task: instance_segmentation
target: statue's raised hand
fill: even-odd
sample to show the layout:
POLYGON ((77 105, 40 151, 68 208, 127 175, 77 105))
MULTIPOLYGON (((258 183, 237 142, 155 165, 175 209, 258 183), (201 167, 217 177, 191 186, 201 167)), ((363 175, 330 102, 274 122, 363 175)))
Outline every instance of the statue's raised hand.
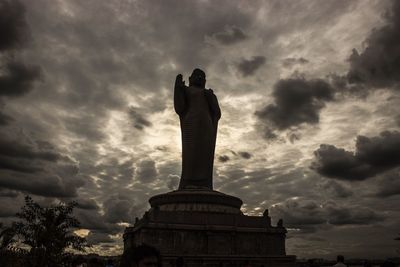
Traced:
POLYGON ((185 98, 185 82, 183 81, 182 74, 178 74, 176 77, 176 79, 174 87, 174 107, 177 114, 181 116, 185 111, 187 107, 186 105, 185 98))
POLYGON ((178 74, 176 77, 175 85, 175 89, 183 89, 185 86, 185 81, 183 81, 183 77, 182 74, 178 74))

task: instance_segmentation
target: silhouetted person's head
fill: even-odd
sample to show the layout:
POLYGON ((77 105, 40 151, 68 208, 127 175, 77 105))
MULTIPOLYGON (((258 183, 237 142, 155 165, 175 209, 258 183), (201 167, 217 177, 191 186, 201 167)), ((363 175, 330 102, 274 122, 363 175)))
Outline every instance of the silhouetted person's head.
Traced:
POLYGON ((137 247, 125 250, 121 258, 121 267, 161 267, 161 260, 159 251, 155 248, 144 244, 137 247))
POLYGON ((206 81, 206 77, 205 72, 200 69, 196 68, 197 69, 194 69, 190 77, 189 78, 189 86, 197 86, 203 88, 205 88, 206 81))
POLYGON ((337 258, 337 262, 345 263, 344 262, 344 256, 342 255, 338 255, 337 258))

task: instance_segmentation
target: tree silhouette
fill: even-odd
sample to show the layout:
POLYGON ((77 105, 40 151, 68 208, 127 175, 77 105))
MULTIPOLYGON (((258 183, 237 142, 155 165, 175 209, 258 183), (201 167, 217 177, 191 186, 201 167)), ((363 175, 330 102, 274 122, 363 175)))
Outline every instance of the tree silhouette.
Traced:
POLYGON ((62 263, 67 254, 65 250, 69 248, 84 252, 86 245, 86 239, 78 236, 73 233, 74 229, 78 228, 80 224, 78 220, 72 216, 73 210, 77 204, 76 202, 64 203, 60 203, 56 206, 42 207, 29 196, 25 196, 25 204, 17 215, 20 221, 14 222, 12 227, 20 240, 20 242, 30 247, 29 257, 31 266, 46 266, 50 267, 62 266, 62 263))
POLYGON ((8 248, 14 242, 14 238, 15 234, 14 229, 11 227, 5 227, 4 228, 3 223, 0 222, 0 250, 4 250, 8 248))

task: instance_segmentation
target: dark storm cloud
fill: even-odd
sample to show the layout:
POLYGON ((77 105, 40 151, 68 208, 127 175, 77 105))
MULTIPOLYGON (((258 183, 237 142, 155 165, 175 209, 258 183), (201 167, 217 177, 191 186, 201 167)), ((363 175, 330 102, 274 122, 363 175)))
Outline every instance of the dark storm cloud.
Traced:
POLYGON ((170 175, 172 174, 168 175, 168 179, 167 186, 169 190, 176 190, 178 187, 180 180, 180 176, 176 175, 170 175))
POLYGON ((19 172, 28 173, 36 173, 44 171, 46 164, 58 162, 57 161, 63 157, 51 149, 42 149, 42 146, 37 143, 36 145, 31 144, 20 141, 13 140, 3 136, 0 136, 0 169, 7 170, 11 170, 19 172))
POLYGON ((3 217, 10 217, 15 216, 15 215, 18 211, 19 210, 14 210, 12 206, 4 206, 6 207, 1 207, 0 212, 0 218, 3 217))
POLYGON ((394 167, 400 165, 400 132, 396 131, 391 132, 389 131, 385 131, 381 133, 380 132, 380 136, 374 137, 369 138, 364 136, 358 136, 356 143, 356 157, 360 160, 364 162, 373 166, 378 166, 384 169, 389 169, 394 167))
POLYGON ((133 181, 135 170, 134 165, 134 160, 132 159, 122 161, 115 157, 110 157, 100 164, 95 165, 89 170, 87 170, 87 174, 91 176, 95 176, 101 179, 97 181, 97 184, 104 188, 112 189, 116 189, 120 186, 125 186, 133 181))
POLYGON ((229 27, 231 28, 227 28, 225 31, 216 33, 213 36, 217 41, 224 45, 231 45, 242 41, 248 38, 245 34, 240 28, 236 27, 229 27))
POLYGON ((0 113, 0 126, 5 126, 9 124, 13 121, 15 120, 10 116, 9 115, 4 113, 1 110, 0 113))
POLYGON ((105 218, 107 222, 112 223, 127 222, 131 222, 133 221, 131 216, 132 216, 130 211, 132 208, 133 204, 130 200, 125 198, 121 198, 118 196, 112 196, 104 201, 103 205, 105 214, 104 215, 105 218))
POLYGON ((271 124, 275 127, 281 130, 289 128, 293 126, 297 126, 303 123, 314 124, 319 123, 319 111, 325 106, 325 102, 334 100, 334 89, 325 81, 320 79, 308 80, 301 78, 281 79, 274 85, 273 92, 273 96, 275 103, 271 104, 256 112, 256 115, 260 121, 266 124, 271 124))
POLYGON ((319 203, 313 200, 300 198, 296 199, 291 199, 287 200, 282 203, 272 206, 270 210, 274 219, 282 218, 285 227, 298 229, 302 232, 306 233, 310 232, 314 232, 322 227, 337 225, 369 225, 381 222, 385 220, 385 216, 365 207, 357 206, 343 206, 333 202, 319 203))
POLYGON ((25 8, 19 1, 15 0, 1 0, 0 3, 0 51, 9 50, 21 45, 26 37, 26 32, 27 24, 25 18, 25 8))
POLYGON ((314 232, 317 226, 326 223, 326 218, 323 209, 315 201, 309 200, 305 200, 302 199, 298 200, 289 200, 277 205, 272 206, 270 210, 272 216, 277 219, 282 217, 284 224, 284 226, 290 228, 296 228, 301 230, 305 232, 314 232))
POLYGON ((230 157, 226 155, 222 155, 218 157, 218 161, 221 162, 226 162, 230 160, 230 157))
POLYGON ((80 227, 84 229, 89 229, 87 230, 93 231, 97 233, 114 234, 118 233, 123 230, 123 227, 116 225, 118 224, 113 224, 106 222, 105 217, 100 214, 98 210, 86 210, 78 209, 74 211, 74 213, 81 224, 80 227))
POLYGON ((0 180, 0 187, 16 190, 32 194, 49 197, 77 197, 77 189, 83 185, 83 181, 77 180, 71 180, 69 181, 58 176, 49 176, 48 174, 42 175, 44 174, 32 175, 26 174, 8 173, 3 171, 0 180))
POLYGON ((148 183, 153 181, 157 178, 158 172, 156 168, 155 163, 153 160, 147 160, 147 159, 139 162, 136 166, 137 167, 136 172, 136 176, 135 176, 137 180, 143 183, 148 183))
MULTIPOLYGON (((22 44, 26 43, 28 34, 29 32, 25 18, 25 7, 18 1, 0 0, 0 52, 6 53, 8 49, 18 51, 22 44)), ((25 94, 32 89, 36 80, 38 80, 41 75, 41 71, 39 67, 35 65, 28 64, 15 60, 14 53, 12 57, 4 57, 2 62, 0 76, 0 96, 13 97, 17 97, 25 94)), ((0 121, 5 119, 3 117, 0 121)))
POLYGON ((99 209, 99 205, 98 207, 97 202, 92 199, 91 199, 77 198, 79 199, 74 199, 74 202, 75 200, 77 204, 77 208, 87 210, 95 210, 99 209))
POLYGON ((15 217, 16 213, 20 211, 20 205, 23 202, 22 195, 17 193, 16 195, 11 194, 14 191, 0 189, 0 217, 2 221, 8 217, 10 219, 13 217, 15 217), (1 192, 5 192, 2 195, 1 192))
POLYGON ((54 162, 61 158, 61 155, 53 151, 42 151, 27 144, 23 144, 14 140, 0 139, 0 156, 3 156, 15 158, 20 158, 34 160, 36 159, 49 161, 54 162))
MULTIPOLYGON (((212 59, 204 51, 209 45, 205 40, 206 38, 225 31, 234 25, 244 31, 253 19, 253 14, 243 9, 238 8, 236 3, 225 1, 221 4, 225 8, 215 8, 214 3, 185 1, 174 2, 156 1, 133 2, 123 1, 124 8, 119 8, 115 4, 86 2, 82 3, 71 3, 72 10, 78 14, 74 20, 64 14, 64 7, 57 3, 50 6, 40 2, 30 3, 30 15, 39 22, 37 30, 41 32, 41 42, 45 43, 49 39, 62 46, 56 52, 63 57, 69 54, 71 48, 75 49, 79 54, 78 60, 72 59, 72 65, 77 71, 84 70, 83 76, 96 77, 99 85, 104 85, 105 90, 110 90, 107 85, 114 84, 131 85, 133 80, 136 92, 144 88, 150 92, 159 92, 163 86, 171 87, 172 83, 170 79, 176 75, 176 70, 162 64, 170 62, 174 64, 178 70, 190 70, 195 66, 206 66, 212 59), (50 19, 57 15, 57 22, 55 27, 48 27, 43 21, 43 9, 48 9, 50 19), (107 16, 124 19, 109 20, 107 16)), ((48 62, 58 68, 58 62, 48 62)), ((76 91, 76 87, 72 87, 70 91, 76 91)))
POLYGON ((351 181, 364 180, 391 169, 400 165, 400 133, 396 131, 391 132, 385 131, 378 136, 370 138, 363 136, 358 136, 356 142, 356 151, 352 152, 330 145, 323 144, 314 153, 316 159, 310 167, 322 175, 327 177, 351 181))
POLYGON ((350 57, 350 69, 347 75, 347 77, 350 83, 357 83, 369 85, 375 87, 390 87, 399 83, 400 79, 400 52, 399 48, 400 44, 400 37, 398 33, 400 32, 400 1, 392 1, 392 7, 386 14, 387 25, 381 28, 373 30, 371 34, 365 41, 366 47, 360 54, 355 48, 350 57))
POLYGON ((80 114, 77 116, 72 116, 63 118, 63 123, 66 129, 67 130, 75 134, 77 137, 92 141, 93 142, 99 142, 107 136, 104 133, 104 128, 98 126, 102 123, 102 119, 100 118, 98 113, 96 114, 80 114))
POLYGON ((57 151, 49 142, 33 141, 29 136, 27 139, 21 138, 17 140, 1 135, 0 142, 0 186, 7 189, 16 190, 31 194, 52 197, 73 197, 77 196, 77 189, 81 187, 84 183, 81 177, 79 177, 79 169, 77 165, 73 160, 57 151))
POLYGON ((5 67, 5 73, 0 78, 0 96, 17 97, 22 95, 30 91, 33 87, 35 82, 40 76, 41 71, 38 66, 31 65, 27 65, 23 63, 19 62, 9 62, 5 67))
POLYGON ((62 157, 53 151, 48 151, 36 149, 29 145, 16 142, 16 141, 5 139, 0 139, 0 170, 10 170, 23 173, 34 173, 45 172, 46 165, 55 163, 57 161, 62 157))
POLYGON ((4 188, 0 188, 0 197, 4 197, 13 198, 17 197, 20 194, 17 191, 5 189, 4 188))
POLYGON ((333 196, 341 198, 347 198, 353 195, 353 192, 348 188, 333 180, 329 180, 321 184, 321 188, 333 196))
POLYGON ((385 219, 385 217, 368 208, 360 207, 355 207, 351 209, 345 207, 341 207, 334 205, 330 205, 328 204, 326 208, 328 212, 328 223, 334 225, 367 225, 376 223, 381 222, 385 219))
POLYGON ((110 238, 109 234, 105 233, 98 232, 94 231, 91 231, 86 238, 89 245, 96 245, 100 243, 112 243, 115 241, 110 238))
POLYGON ((379 183, 377 192, 375 194, 376 196, 381 198, 385 198, 393 196, 400 195, 400 169, 396 169, 392 172, 390 172, 382 176, 383 180, 379 183))
POLYGON ((42 169, 44 168, 36 166, 33 162, 32 162, 25 160, 14 159, 12 158, 0 156, 0 169, 5 170, 10 170, 18 172, 27 173, 37 173, 44 170, 42 169))
POLYGON ((290 68, 296 65, 304 65, 310 62, 306 59, 302 57, 299 58, 286 58, 282 60, 282 65, 286 68, 290 68))
POLYGON ((242 59, 237 65, 237 67, 240 73, 244 76, 250 76, 254 74, 261 66, 265 64, 266 60, 264 56, 254 56, 253 58, 249 59, 242 59))
POLYGON ((244 159, 250 159, 252 157, 252 153, 251 155, 250 153, 245 151, 240 151, 242 152, 238 152, 240 156, 244 159))
POLYGON ((143 130, 146 127, 151 127, 152 125, 152 123, 147 119, 144 116, 140 110, 134 107, 130 107, 129 110, 129 115, 133 122, 133 126, 137 129, 139 130, 143 130))
POLYGON ((367 178, 375 175, 374 169, 369 165, 359 161, 355 156, 353 152, 349 151, 330 145, 322 144, 319 149, 314 152, 316 159, 317 160, 312 163, 311 168, 315 170, 322 175, 328 177, 347 180, 363 180, 367 178))

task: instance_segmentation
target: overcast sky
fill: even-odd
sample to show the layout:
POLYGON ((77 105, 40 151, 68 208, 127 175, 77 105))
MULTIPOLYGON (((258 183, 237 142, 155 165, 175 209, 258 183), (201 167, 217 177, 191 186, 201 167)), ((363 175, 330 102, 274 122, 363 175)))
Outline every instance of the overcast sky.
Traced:
POLYGON ((400 231, 400 27, 400 1, 370 0, 237 1, 95 0, 0 0, 0 221, 10 222, 23 203, 24 194, 29 194, 42 204, 78 200, 79 206, 75 212, 95 252, 113 254, 121 253, 123 229, 148 209, 148 197, 178 188, 181 164, 181 151, 179 121, 173 109, 172 93, 175 76, 181 72, 186 80, 195 67, 203 68, 207 76, 206 88, 212 88, 218 97, 222 112, 217 139, 214 178, 214 189, 242 198, 244 214, 259 215, 268 208, 274 224, 281 218, 288 229, 287 253, 303 257, 331 257, 339 253, 349 257, 380 257, 395 256, 400 244, 394 240, 400 231))

